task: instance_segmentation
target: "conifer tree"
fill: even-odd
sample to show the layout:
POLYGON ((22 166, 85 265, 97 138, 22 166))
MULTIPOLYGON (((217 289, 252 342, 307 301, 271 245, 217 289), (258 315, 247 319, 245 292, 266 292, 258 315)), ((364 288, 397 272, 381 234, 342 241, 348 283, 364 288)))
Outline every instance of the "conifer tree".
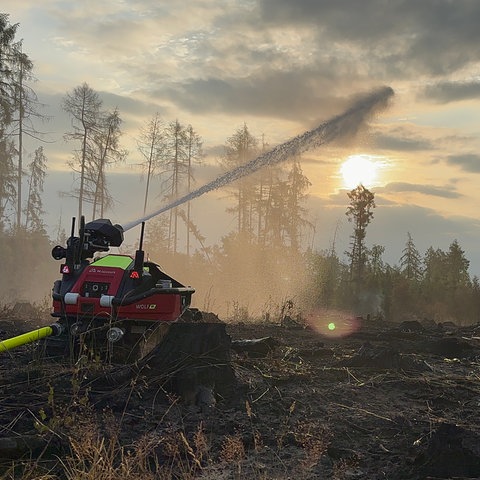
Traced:
POLYGON ((422 266, 421 268, 422 260, 420 254, 417 249, 413 241, 411 234, 408 232, 407 234, 408 238, 405 247, 402 252, 402 255, 400 259, 401 273, 409 280, 420 281, 422 274, 422 266))
POLYGON ((17 58, 15 47, 15 35, 19 24, 10 25, 8 14, 0 13, 0 232, 3 231, 6 225, 7 211, 15 208, 17 177, 14 162, 16 151, 14 143, 8 134, 13 122, 15 107, 15 93, 14 72, 17 58))
POLYGON ((43 193, 43 189, 46 172, 46 165, 47 159, 41 146, 35 151, 33 161, 28 165, 29 172, 28 191, 27 202, 25 210, 25 228, 30 231, 43 232, 44 230, 44 223, 42 217, 44 213, 41 193, 43 193))
POLYGON ((346 253, 350 261, 350 272, 351 278, 357 286, 363 280, 367 258, 367 252, 365 244, 366 230, 368 225, 373 217, 373 207, 375 209, 374 194, 367 189, 362 185, 359 186, 347 193, 350 200, 350 204, 346 213, 348 220, 354 224, 354 231, 351 237, 351 250, 346 253))

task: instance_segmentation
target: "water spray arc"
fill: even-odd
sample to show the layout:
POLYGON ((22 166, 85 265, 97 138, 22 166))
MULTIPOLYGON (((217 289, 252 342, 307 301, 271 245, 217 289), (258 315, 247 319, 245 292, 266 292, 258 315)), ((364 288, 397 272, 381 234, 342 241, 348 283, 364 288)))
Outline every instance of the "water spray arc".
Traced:
POLYGON ((280 163, 292 157, 339 139, 353 136, 366 121, 380 109, 385 108, 394 93, 393 89, 389 87, 383 87, 359 100, 343 113, 323 123, 314 129, 295 137, 250 161, 218 177, 214 180, 153 212, 145 216, 127 223, 123 225, 123 230, 127 231, 156 216, 202 195, 231 183, 236 180, 251 174, 263 167, 280 163))

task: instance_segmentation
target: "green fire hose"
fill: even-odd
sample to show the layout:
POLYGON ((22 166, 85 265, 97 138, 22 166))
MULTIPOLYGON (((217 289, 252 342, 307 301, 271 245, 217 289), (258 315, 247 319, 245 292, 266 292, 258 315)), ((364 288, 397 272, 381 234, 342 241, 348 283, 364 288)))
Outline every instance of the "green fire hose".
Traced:
POLYGON ((58 323, 54 323, 54 324, 31 331, 5 340, 0 340, 0 353, 10 350, 19 346, 34 342, 43 338, 50 336, 56 336, 60 335, 63 331, 63 326, 58 323))

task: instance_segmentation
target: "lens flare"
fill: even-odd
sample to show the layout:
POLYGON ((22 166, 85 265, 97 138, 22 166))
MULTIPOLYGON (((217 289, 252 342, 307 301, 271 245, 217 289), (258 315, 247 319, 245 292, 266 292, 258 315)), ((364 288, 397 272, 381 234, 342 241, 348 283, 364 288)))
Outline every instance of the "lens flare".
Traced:
POLYGON ((326 310, 316 310, 307 315, 306 320, 309 326, 318 333, 326 337, 333 338, 341 338, 346 337, 358 331, 361 325, 361 319, 349 312, 326 310))

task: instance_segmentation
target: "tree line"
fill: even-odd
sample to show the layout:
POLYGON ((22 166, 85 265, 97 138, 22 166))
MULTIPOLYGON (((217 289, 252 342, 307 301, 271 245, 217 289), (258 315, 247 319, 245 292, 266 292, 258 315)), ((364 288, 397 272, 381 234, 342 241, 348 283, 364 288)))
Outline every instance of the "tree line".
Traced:
MULTIPOLYGON (((340 309, 397 320, 409 315, 436 320, 453 319, 464 324, 478 321, 480 304, 478 279, 468 277, 469 262, 456 239, 446 252, 432 247, 420 255, 409 232, 398 265, 390 266, 383 261, 384 246, 366 244, 368 225, 374 220, 375 194, 361 185, 347 193, 345 213, 353 227, 349 247, 341 258, 333 247, 321 253, 305 246, 305 237, 312 228, 305 205, 310 184, 301 167, 301 157, 295 157, 284 163, 266 167, 223 188, 231 201, 227 211, 231 215, 233 228, 222 237, 219 245, 207 246, 206 239, 195 222, 194 208, 189 203, 175 208, 147 223, 145 247, 148 254, 181 280, 196 287, 198 306, 240 316, 254 311, 266 315, 296 303, 304 309, 340 309)), ((43 143, 43 135, 33 127, 42 117, 41 106, 33 89, 33 63, 22 50, 22 42, 15 40, 18 24, 10 24, 8 14, 0 14, 0 259, 6 271, 21 273, 0 278, 0 291, 9 296, 25 291, 26 279, 45 289, 45 270, 55 279, 57 265, 50 260, 48 252, 54 242, 66 243, 66 235, 60 224, 55 240, 47 236, 42 197, 48 162, 43 143), (39 145, 28 155, 29 163, 25 163, 25 135, 39 145)), ((122 146, 122 117, 118 108, 106 109, 99 94, 85 82, 65 93, 61 106, 71 119, 70 130, 63 135, 72 146, 72 154, 68 164, 75 176, 75 187, 61 195, 76 198, 79 214, 89 219, 105 217, 115 201, 109 190, 108 171, 133 155, 122 146)), ((141 204, 145 213, 153 196, 168 201, 193 190, 195 168, 204 160, 203 140, 193 127, 177 120, 165 122, 157 112, 143 125, 136 139, 136 164, 142 169, 145 188, 141 204)), ((263 136, 254 135, 245 123, 227 138, 218 165, 225 172, 246 164, 270 148, 263 136)))
POLYGON ((480 316, 480 294, 478 277, 471 278, 468 272, 470 263, 456 238, 446 251, 431 247, 422 255, 416 247, 412 235, 408 231, 405 245, 400 255, 398 264, 391 266, 382 259, 386 247, 380 245, 366 246, 366 234, 369 223, 373 221, 375 204, 374 193, 360 185, 348 193, 350 203, 346 211, 347 218, 354 224, 349 250, 345 254, 347 261, 343 263, 334 248, 326 252, 311 252, 307 254, 312 287, 311 294, 316 305, 326 308, 347 308, 365 315, 375 315, 391 320, 399 321, 412 318, 439 322, 448 320, 463 324, 478 323, 480 316))

